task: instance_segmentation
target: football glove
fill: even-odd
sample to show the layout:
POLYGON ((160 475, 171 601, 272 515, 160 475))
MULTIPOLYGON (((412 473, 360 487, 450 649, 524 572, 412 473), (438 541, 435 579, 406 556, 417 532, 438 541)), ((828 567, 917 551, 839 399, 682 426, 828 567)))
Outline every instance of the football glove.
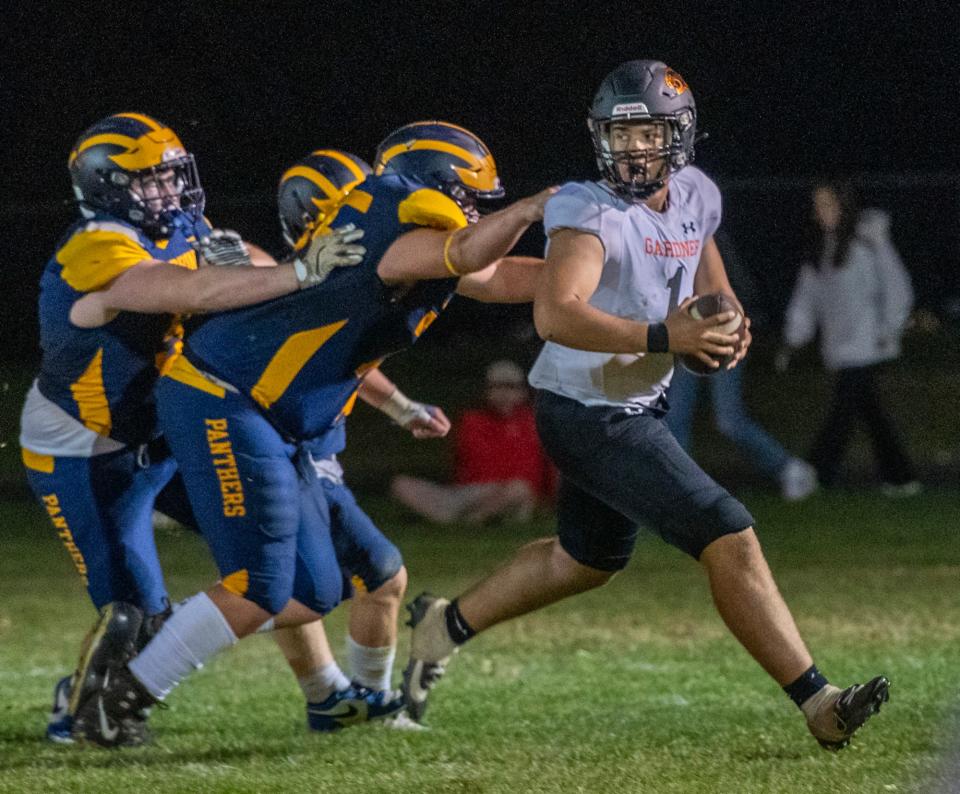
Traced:
POLYGON ((301 288, 307 288, 323 283, 333 270, 338 267, 360 265, 367 250, 357 243, 364 235, 363 229, 357 229, 352 223, 323 234, 315 235, 302 254, 293 262, 301 288))
POLYGON ((252 265, 250 254, 240 235, 235 231, 227 229, 213 229, 209 235, 202 238, 193 245, 195 249, 201 258, 200 265, 227 266, 248 266, 252 265))

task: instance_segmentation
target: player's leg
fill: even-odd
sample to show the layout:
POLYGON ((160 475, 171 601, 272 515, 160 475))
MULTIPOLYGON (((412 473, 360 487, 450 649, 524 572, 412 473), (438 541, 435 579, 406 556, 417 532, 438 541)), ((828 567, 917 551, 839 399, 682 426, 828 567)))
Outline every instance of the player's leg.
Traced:
POLYGON ((406 590, 407 574, 399 549, 389 541, 357 503, 353 493, 345 483, 326 479, 321 482, 331 513, 331 532, 338 560, 343 569, 349 572, 353 595, 350 604, 349 628, 346 643, 349 673, 354 686, 375 693, 391 708, 399 704, 398 694, 392 687, 392 675, 396 652, 399 609, 406 590))
MULTIPOLYGON (((616 409, 590 408, 554 395, 542 394, 538 400, 538 426, 546 449, 567 479, 631 523, 641 523, 657 530, 664 539, 698 560, 712 546, 704 560, 719 608, 736 635, 804 711, 814 735, 831 750, 841 747, 886 697, 887 680, 881 678, 841 691, 831 687, 810 661, 810 657, 779 594, 751 529, 753 520, 744 507, 704 474, 682 449, 664 425, 654 416, 616 409), (733 603, 738 599, 750 608, 733 603)), ((492 618, 475 596, 495 597, 484 581, 473 590, 473 599, 464 596, 439 609, 430 604, 415 620, 411 661, 431 644, 440 649, 439 636, 460 645, 490 621, 509 614, 510 604, 517 600, 516 614, 536 607, 539 600, 551 596, 552 581, 532 582, 498 573, 499 585, 507 591, 492 618)), ((608 554, 615 546, 595 546, 597 541, 608 544, 613 533, 561 532, 559 540, 569 555, 585 565, 613 570, 624 565, 608 554)), ((621 544, 628 557, 633 544, 621 544)))
POLYGON ((97 694, 79 707, 74 731, 92 741, 111 746, 124 732, 133 712, 166 697, 183 678, 214 655, 275 617, 277 626, 316 620, 320 615, 291 600, 296 556, 296 537, 300 514, 297 479, 289 448, 263 418, 240 397, 216 388, 203 388, 166 378, 158 386, 158 408, 165 435, 178 461, 192 507, 221 575, 221 582, 183 602, 159 632, 130 664, 116 671, 97 694))
POLYGON ((637 532, 636 525, 565 478, 561 478, 557 501, 558 535, 536 540, 519 549, 515 557, 469 589, 455 601, 471 630, 481 631, 499 623, 539 609, 569 596, 601 586, 626 565, 632 552, 637 532))
POLYGON ((337 663, 329 644, 323 620, 319 620, 293 627, 275 629, 271 634, 287 661, 308 703, 322 702, 335 692, 345 690, 350 686, 350 682, 337 663))
POLYGON ((458 647, 476 634, 504 621, 532 612, 568 597, 603 585, 628 562, 637 536, 636 524, 564 477, 560 483, 557 506, 558 535, 539 539, 521 547, 514 557, 452 601, 422 593, 409 607, 413 632, 410 660, 404 672, 404 685, 408 712, 416 721, 424 716, 430 690, 442 676, 450 657, 458 647))
POLYGON ((636 522, 583 487, 582 473, 591 478, 599 465, 601 479, 619 480, 624 472, 623 459, 613 462, 609 469, 597 455, 607 425, 597 422, 578 402, 543 394, 537 401, 538 430, 545 447, 563 475, 558 496, 558 537, 537 540, 520 549, 512 559, 451 602, 425 594, 417 598, 410 607, 413 631, 410 660, 403 675, 410 716, 420 720, 425 710, 430 689, 435 685, 454 649, 479 632, 498 623, 535 610, 569 596, 602 585, 630 559, 637 536, 636 522))
POLYGON ((813 661, 801 637, 791 614, 778 590, 753 529, 749 528, 741 532, 725 535, 712 542, 703 550, 700 559, 708 575, 715 604, 729 629, 760 665, 782 686, 789 684, 811 667, 813 661))
MULTIPOLYGON (((301 465, 302 522, 297 543, 297 563, 294 590, 294 599, 322 613, 330 611, 340 601, 344 589, 350 587, 341 570, 345 563, 338 555, 331 533, 331 524, 339 526, 338 506, 328 497, 335 488, 331 481, 316 477, 311 466, 301 465)), ((387 686, 374 688, 354 679, 345 687, 330 692, 323 698, 307 697, 307 721, 311 730, 328 732, 368 721, 389 717, 403 708, 402 697, 387 686)), ((370 648, 365 650, 378 651, 391 649, 370 648)))
MULTIPOLYGON (((81 696, 99 686, 108 665, 125 663, 148 639, 145 627, 152 626, 168 613, 169 604, 149 522, 150 508, 155 494, 170 473, 153 469, 133 451, 120 451, 91 458, 42 457, 24 450, 29 484, 46 510, 86 584, 92 601, 99 612, 98 620, 85 637, 74 674, 58 682, 46 735, 54 741, 71 741, 73 719, 81 696)), ((131 742, 140 743, 145 735, 131 737, 131 742)))

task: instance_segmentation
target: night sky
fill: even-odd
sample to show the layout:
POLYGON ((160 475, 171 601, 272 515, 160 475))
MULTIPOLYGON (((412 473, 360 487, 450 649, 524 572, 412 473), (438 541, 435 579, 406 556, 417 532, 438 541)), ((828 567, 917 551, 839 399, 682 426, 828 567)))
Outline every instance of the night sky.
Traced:
MULTIPOLYGON (((436 117, 466 125, 493 149, 507 191, 517 197, 551 183, 594 177, 595 171, 584 119, 598 81, 621 61, 644 56, 664 60, 685 76, 698 102, 699 126, 711 136, 698 150, 698 164, 729 189, 726 194, 727 229, 766 293, 759 298, 775 315, 797 264, 796 233, 807 216, 805 180, 821 174, 960 173, 960 17, 948 2, 792 3, 707 3, 582 2, 509 4, 496 2, 294 3, 248 5, 220 2, 134 4, 85 3, 66 13, 60 3, 20 3, 3 10, 3 194, 0 200, 0 288, 9 302, 3 325, 34 338, 35 285, 41 269, 71 217, 66 156, 82 129, 106 114, 127 110, 149 113, 172 126, 198 160, 211 218, 276 251, 279 242, 273 198, 278 175, 288 163, 317 147, 341 147, 369 159, 379 139, 404 122, 436 117), (787 189, 745 191, 738 179, 786 177, 787 189)), ((879 187, 865 197, 895 213, 895 234, 925 302, 937 309, 958 284, 960 253, 960 178, 945 187, 879 187)), ((26 341, 6 355, 31 360, 36 350, 26 341)), ((525 244, 534 251, 541 242, 532 234, 525 244)))

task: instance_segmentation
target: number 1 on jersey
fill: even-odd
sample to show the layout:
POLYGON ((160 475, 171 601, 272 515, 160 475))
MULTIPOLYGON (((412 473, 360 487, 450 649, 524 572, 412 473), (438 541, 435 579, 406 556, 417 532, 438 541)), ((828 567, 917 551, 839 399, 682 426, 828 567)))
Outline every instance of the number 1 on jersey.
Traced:
POLYGON ((670 292, 668 307, 668 313, 672 313, 679 305, 679 296, 684 270, 682 265, 677 268, 675 274, 666 282, 670 292))

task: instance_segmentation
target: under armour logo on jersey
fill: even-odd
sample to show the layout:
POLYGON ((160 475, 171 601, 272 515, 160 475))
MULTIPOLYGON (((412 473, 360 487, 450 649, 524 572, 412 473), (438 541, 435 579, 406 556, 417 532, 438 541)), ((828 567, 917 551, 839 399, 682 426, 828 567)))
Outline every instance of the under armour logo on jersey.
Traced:
POLYGON ((681 223, 684 234, 690 234, 695 233, 696 229, 695 227, 695 223, 692 221, 688 223, 685 222, 681 223))

